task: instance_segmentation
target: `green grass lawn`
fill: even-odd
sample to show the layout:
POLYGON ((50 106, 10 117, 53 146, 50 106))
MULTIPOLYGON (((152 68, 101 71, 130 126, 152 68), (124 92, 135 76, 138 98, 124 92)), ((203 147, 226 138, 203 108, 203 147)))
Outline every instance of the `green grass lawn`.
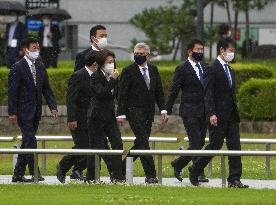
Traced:
POLYGON ((149 204, 154 205, 158 204, 163 205, 167 204, 174 205, 174 204, 197 205, 201 204, 208 205, 269 205, 276 204, 275 190, 258 190, 250 189, 242 190, 238 189, 216 188, 205 188, 183 187, 149 186, 110 185, 40 185, 36 185, 0 185, 0 189, 1 205, 44 205, 48 204, 55 205, 68 205, 74 204, 87 205, 98 204, 103 205, 107 204, 118 205, 122 205, 126 204, 131 205, 149 204))
MULTIPOLYGON (((268 177, 265 176, 265 157, 243 157, 243 178, 256 179, 276 179, 276 158, 271 158, 271 175, 268 177)), ((13 170, 12 169, 12 155, 0 155, 0 174, 11 175, 13 170)), ((179 147, 184 145, 184 148, 187 148, 187 143, 183 143, 183 136, 179 135, 172 135, 160 133, 153 136, 162 136, 181 137, 181 142, 177 143, 157 143, 156 149, 178 149, 179 147)), ((55 167, 58 162, 62 156, 60 155, 47 155, 47 171, 42 175, 55 175, 55 167)), ((171 160, 172 160, 177 156, 164 156, 163 159, 163 177, 173 177, 173 171, 170 165, 171 160)), ((73 142, 47 142, 47 148, 71 148, 73 142)), ((212 177, 216 178, 220 177, 220 158, 215 156, 213 163, 213 173, 212 177)), ((252 134, 242 134, 242 137, 247 138, 276 138, 276 135, 252 134)), ((134 172, 134 176, 145 176, 139 159, 135 163, 134 172)), ((242 150, 265 150, 265 145, 242 145, 242 150)), ((108 173, 104 164, 102 165, 101 176, 108 176, 108 173)), ((1 143, 0 147, 10 148, 15 143, 1 143)), ((182 176, 187 177, 189 172, 185 168, 182 176)), ((125 149, 129 148, 133 143, 125 143, 124 146, 125 149)), ((276 145, 272 145, 270 150, 276 150, 276 145)), ((41 167, 41 157, 39 160, 41 167)), ((39 148, 41 145, 39 142, 39 148)))

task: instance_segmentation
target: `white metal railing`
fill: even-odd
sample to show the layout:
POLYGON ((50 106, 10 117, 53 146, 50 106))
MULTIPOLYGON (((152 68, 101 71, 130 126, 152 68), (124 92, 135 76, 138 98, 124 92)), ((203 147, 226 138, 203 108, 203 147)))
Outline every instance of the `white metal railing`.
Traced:
MULTIPOLYGON (((240 138, 240 143, 243 144, 265 144, 265 149, 266 151, 270 151, 271 149, 271 144, 276 144, 276 139, 260 139, 240 138)), ((269 176, 270 174, 270 156, 266 156, 265 169, 266 176, 269 176)), ((208 173, 210 177, 212 174, 212 161, 210 161, 210 163, 208 165, 208 173)), ((184 140, 185 142, 189 142, 189 141, 188 137, 185 137, 184 140)), ((209 142, 209 138, 205 138, 205 143, 207 143, 209 142)), ((226 143, 226 141, 224 138, 224 143, 226 143)))

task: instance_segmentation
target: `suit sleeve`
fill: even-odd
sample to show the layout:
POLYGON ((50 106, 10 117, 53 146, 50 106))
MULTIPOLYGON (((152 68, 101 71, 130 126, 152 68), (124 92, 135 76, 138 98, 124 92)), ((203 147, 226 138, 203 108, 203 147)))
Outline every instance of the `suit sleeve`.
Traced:
POLYGON ((56 100, 53 93, 52 89, 51 89, 49 81, 47 72, 45 68, 43 68, 44 70, 44 80, 42 89, 42 93, 47 103, 49 108, 52 112, 52 110, 57 110, 57 105, 56 100))
POLYGON ((156 102, 159 108, 160 112, 161 112, 161 111, 166 109, 165 107, 165 103, 164 94, 162 82, 160 76, 160 75, 157 68, 156 69, 156 83, 155 96, 156 102))
POLYGON ((127 95, 129 90, 130 84, 130 79, 128 73, 126 69, 124 69, 121 75, 120 82, 119 80, 118 93, 118 101, 117 116, 119 116, 126 115, 127 111, 127 95))
POLYGON ((11 115, 17 115, 18 113, 18 98, 19 92, 20 74, 19 68, 17 66, 13 66, 10 70, 8 77, 8 114, 11 115))
POLYGON ((181 67, 177 67, 173 76, 173 79, 170 87, 169 94, 166 105, 166 107, 168 114, 170 114, 172 113, 172 109, 175 101, 179 93, 181 86, 183 82, 183 76, 182 72, 181 67))
POLYGON ((81 87, 81 79, 76 73, 72 75, 70 79, 69 79, 67 92, 66 99, 67 110, 68 122, 71 122, 76 121, 77 102, 77 101, 81 87))
POLYGON ((206 115, 207 119, 211 118, 209 117, 216 114, 215 110, 214 95, 214 68, 210 66, 204 74, 204 80, 206 84, 205 91, 205 98, 204 96, 205 103, 205 107, 206 115))
POLYGON ((83 57, 82 53, 78 53, 76 57, 75 64, 74 72, 75 71, 77 71, 84 67, 84 55, 83 57))

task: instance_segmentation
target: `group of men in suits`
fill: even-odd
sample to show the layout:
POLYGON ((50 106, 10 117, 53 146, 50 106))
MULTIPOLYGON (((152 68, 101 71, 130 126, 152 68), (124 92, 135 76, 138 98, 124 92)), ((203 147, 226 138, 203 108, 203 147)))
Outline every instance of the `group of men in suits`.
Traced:
MULTIPOLYGON (((104 49, 107 44, 107 31, 105 27, 98 25, 90 30, 91 46, 77 55, 74 73, 69 80, 66 102, 68 113, 68 126, 71 131, 74 142, 74 148, 81 149, 109 149, 108 141, 110 142, 112 149, 123 149, 120 131, 118 125, 128 121, 131 128, 136 138, 132 149, 149 150, 149 139, 155 112, 155 104, 157 104, 160 111, 162 124, 166 124, 180 89, 182 93, 179 112, 189 139, 189 150, 203 149, 205 142, 206 131, 209 130, 210 143, 204 149, 209 150, 221 149, 225 138, 228 150, 240 150, 239 117, 235 94, 235 78, 234 73, 229 64, 234 59, 235 49, 235 43, 231 38, 225 37, 219 40, 217 46, 218 58, 210 65, 206 65, 203 61, 204 45, 202 41, 195 39, 190 42, 187 49, 188 60, 176 68, 167 101, 165 101, 162 83, 157 67, 149 63, 150 57, 150 47, 145 43, 137 43, 134 48, 134 63, 124 68, 120 77, 116 69, 115 54, 110 51, 104 49), (117 113, 115 113, 114 98, 117 98, 118 104, 117 113)), ((30 38, 23 41, 24 57, 13 66, 9 74, 9 119, 12 124, 18 123, 23 135, 22 148, 36 148, 36 141, 35 136, 41 115, 42 95, 44 95, 55 119, 57 115, 56 102, 50 87, 45 66, 37 60, 39 53, 39 41, 30 38)), ((84 180, 82 172, 87 168, 86 182, 90 182, 95 179, 94 166, 94 157, 67 155, 57 164, 57 179, 64 184, 67 171, 74 167, 70 178, 84 180)), ((182 181, 181 173, 183 168, 187 166, 190 161, 194 162, 189 168, 189 177, 191 184, 198 186, 200 182, 209 182, 204 175, 204 169, 212 157, 194 157, 182 156, 171 162, 174 171, 174 175, 178 180, 182 181)), ((126 161, 117 156, 103 157, 107 166, 112 182, 121 182, 125 180, 126 161)), ((229 157, 229 168, 228 187, 247 188, 240 180, 242 172, 241 156, 229 157)), ((26 182, 33 180, 24 178, 26 166, 28 164, 31 175, 33 175, 33 155, 19 155, 14 172, 13 182, 21 181, 26 182)), ((145 183, 158 183, 153 156, 133 156, 135 160, 140 157, 145 174, 145 183)), ((45 180, 40 174, 39 179, 45 180)))

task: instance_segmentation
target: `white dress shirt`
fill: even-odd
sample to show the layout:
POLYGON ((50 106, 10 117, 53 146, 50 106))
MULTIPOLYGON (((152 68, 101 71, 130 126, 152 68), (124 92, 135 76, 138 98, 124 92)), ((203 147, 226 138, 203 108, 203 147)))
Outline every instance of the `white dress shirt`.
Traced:
POLYGON ((232 85, 232 77, 229 69, 229 65, 228 62, 226 62, 219 56, 218 55, 217 59, 221 64, 225 72, 225 64, 227 64, 228 65, 227 68, 229 75, 231 83, 232 85))
POLYGON ((97 51, 101 51, 98 49, 92 44, 91 48, 92 46, 92 50, 97 51))
POLYGON ((200 81, 199 69, 196 65, 196 64, 200 64, 199 65, 203 74, 202 66, 199 61, 198 63, 197 63, 193 61, 189 58, 188 59, 188 60, 196 73, 197 76, 200 81))
POLYGON ((8 39, 8 46, 11 47, 17 47, 12 44, 12 43, 15 31, 18 24, 18 21, 13 22, 11 25, 10 24, 8 39))
POLYGON ((86 65, 85 68, 89 75, 91 78, 91 76, 93 73, 86 65))
POLYGON ((43 36, 43 47, 51 47, 53 46, 51 38, 47 38, 49 37, 47 36, 50 32, 50 25, 44 27, 43 36))
POLYGON ((27 56, 24 56, 24 57, 27 62, 31 72, 32 74, 32 67, 31 69, 32 64, 35 64, 35 61, 31 61, 27 56))

